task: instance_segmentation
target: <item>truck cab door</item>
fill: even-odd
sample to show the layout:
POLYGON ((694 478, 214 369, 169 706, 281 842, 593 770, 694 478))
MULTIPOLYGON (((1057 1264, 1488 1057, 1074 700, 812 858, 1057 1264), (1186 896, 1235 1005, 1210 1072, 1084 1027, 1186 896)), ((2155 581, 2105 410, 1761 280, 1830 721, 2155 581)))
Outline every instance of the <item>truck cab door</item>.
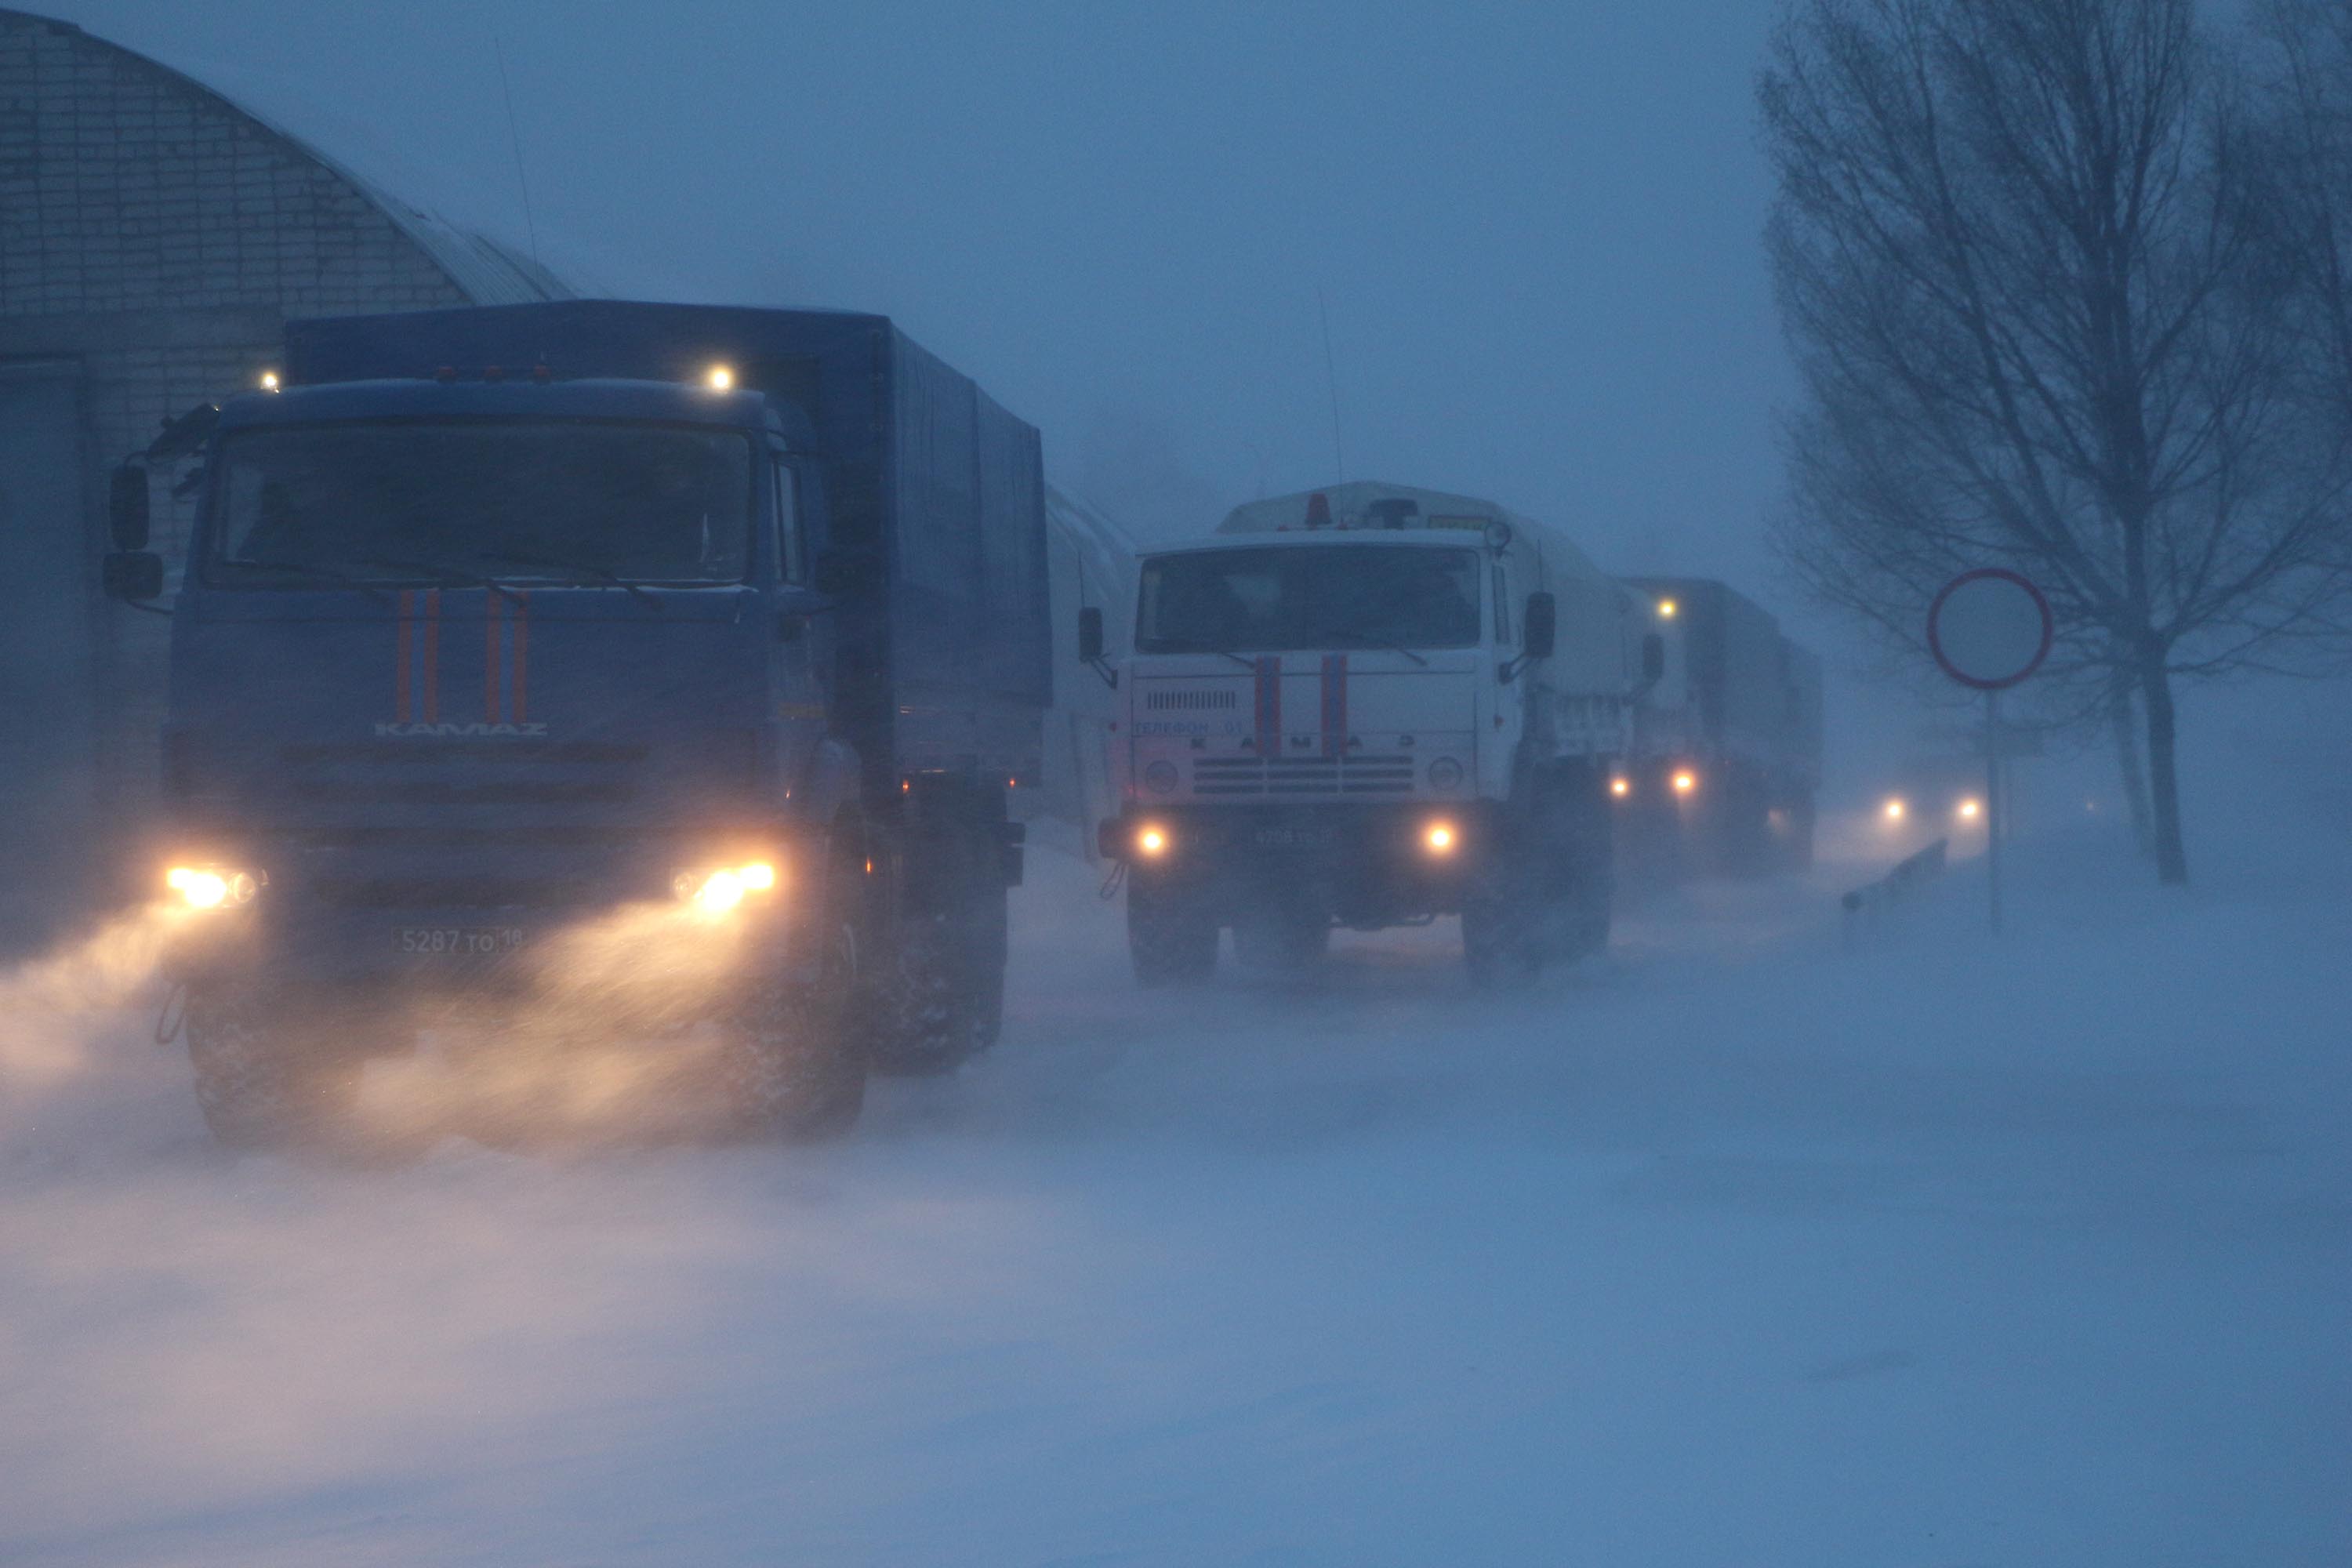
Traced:
POLYGON ((806 785, 828 728, 831 697, 825 686, 833 665, 832 646, 835 632, 829 601, 814 587, 808 519, 821 500, 814 474, 779 453, 771 453, 761 574, 769 591, 768 719, 777 777, 785 789, 798 791, 806 785))

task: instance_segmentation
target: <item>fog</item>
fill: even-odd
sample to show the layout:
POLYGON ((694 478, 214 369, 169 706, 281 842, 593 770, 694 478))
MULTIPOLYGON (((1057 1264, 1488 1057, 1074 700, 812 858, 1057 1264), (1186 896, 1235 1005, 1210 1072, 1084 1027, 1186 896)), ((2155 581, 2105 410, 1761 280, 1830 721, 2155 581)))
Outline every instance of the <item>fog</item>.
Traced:
POLYGON ((1756 519, 1774 485, 1769 411, 1785 381, 1758 237, 1769 186, 1753 142, 1749 93, 1769 8, 1743 3, 1538 8, 1382 5, 799 8, 748 4, 478 5, 431 3, 389 10, 249 3, 208 6, 200 27, 175 4, 59 4, 52 12, 215 84, 404 195, 528 245, 497 59, 502 46, 532 213, 546 261, 625 297, 830 306, 887 312, 1045 432, 1057 472, 1095 478, 1131 429, 1148 427, 1223 505, 1336 478, 1318 290, 1328 304, 1348 472, 1504 498, 1517 509, 1591 531, 1603 563, 1631 573, 1719 561, 1725 576, 1757 579, 1756 519))
POLYGON ((709 1039, 669 1017, 729 963, 728 935, 679 907, 626 906, 551 942, 527 1000, 496 1016, 390 1009, 418 1053, 369 1065, 342 1141, 234 1153, 207 1136, 158 963, 185 911, 127 907, 0 969, 0 1563, 37 1564, 871 1563, 2314 1563, 2352 1553, 2343 1458, 2352 1452, 2352 1169, 2343 956, 2352 940, 2352 689, 2344 679, 2200 687, 2182 700, 2192 889, 2157 899, 2094 736, 2016 763, 2008 931, 1988 934, 1982 836, 1932 802, 1897 824, 1880 804, 1981 712, 1974 699, 1885 670, 1774 568, 1761 527, 1782 486, 1774 421, 1794 393, 1759 238, 1770 193, 1751 108, 1768 4, 859 6, 50 2, 48 11, 211 83, 380 183, 543 259, 584 293, 881 310, 1043 431, 1049 476, 1152 541, 1203 531, 1233 504, 1353 476, 1488 496, 1567 528, 1608 571, 1723 577, 1831 660, 1829 773, 1816 866, 1767 880, 1627 881, 1611 948, 1507 994, 1473 988, 1454 923, 1339 936, 1326 963, 1150 992, 1134 984, 1114 879, 1077 823, 1033 821, 999 1045, 958 1073, 877 1081, 852 1133, 806 1147, 714 1134, 703 1094, 709 1039), (1852 922, 1839 900, 1941 837, 1952 869, 1879 922, 1852 922))

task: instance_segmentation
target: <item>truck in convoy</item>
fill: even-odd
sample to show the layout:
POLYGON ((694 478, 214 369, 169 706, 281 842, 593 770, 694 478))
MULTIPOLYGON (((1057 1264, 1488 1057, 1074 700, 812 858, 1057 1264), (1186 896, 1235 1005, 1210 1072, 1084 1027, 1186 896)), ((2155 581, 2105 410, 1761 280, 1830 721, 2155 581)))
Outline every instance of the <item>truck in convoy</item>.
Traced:
POLYGON ((1822 750, 1822 675, 1818 658, 1786 637, 1770 613, 1721 582, 1694 578, 1626 578, 1660 647, 1656 673, 1636 707, 1634 743, 1619 790, 1631 855, 1661 866, 1710 875, 1752 876, 1811 866, 1822 750))
MULTIPOLYGON (((1129 947, 1137 977, 1148 986, 1200 979, 1213 971, 1224 927, 1243 957, 1293 963, 1321 951, 1335 925, 1367 931, 1459 913, 1468 968, 1481 983, 1520 978, 1606 943, 1612 883, 1610 779, 1628 743, 1640 655, 1632 599, 1561 534, 1483 500, 1376 482, 1353 482, 1239 507, 1209 539, 1142 555, 1129 655, 1111 668, 1118 699, 1109 734, 1120 808, 1098 827, 1101 851, 1125 867, 1129 947)), ((1104 651, 1099 612, 1082 612, 1081 653, 1100 665, 1104 651)))
MULTIPOLYGON (((193 911, 174 959, 199 1099, 216 1134, 240 1143, 282 1136, 350 1090, 365 1055, 402 1048, 425 1000, 526 1007, 554 987, 590 996, 598 1024, 717 1036, 726 1101, 743 1127, 815 1134, 855 1119, 868 1070, 938 1070, 989 1045, 1001 1021, 1008 888, 1020 879, 1022 838, 1006 792, 1035 774, 1052 678, 1039 436, 881 317, 847 313, 571 301, 293 323, 278 377, 183 422, 170 445, 194 455, 200 500, 173 617, 165 758, 171 892, 193 911), (619 935, 600 946, 573 939, 617 914, 619 935), (642 969, 654 983, 639 1019, 631 984, 642 969)), ((148 474, 118 475, 109 584, 127 598, 156 595, 161 562, 144 550, 148 474)))

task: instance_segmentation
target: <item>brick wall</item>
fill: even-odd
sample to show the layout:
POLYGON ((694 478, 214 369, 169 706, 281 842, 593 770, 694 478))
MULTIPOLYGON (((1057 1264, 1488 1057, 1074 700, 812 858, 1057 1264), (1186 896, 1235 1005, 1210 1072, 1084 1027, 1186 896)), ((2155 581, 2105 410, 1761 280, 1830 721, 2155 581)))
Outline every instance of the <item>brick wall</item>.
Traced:
MULTIPOLYGON (((95 595, 107 468, 152 439, 162 422, 206 400, 247 388, 276 359, 285 318, 467 304, 452 278, 353 182, 192 81, 67 25, 0 10, 0 359, 69 360, 81 369, 88 510, 81 520, 89 576, 58 588, 95 595)), ((99 646, 90 651, 110 710, 95 759, 101 808, 129 810, 150 794, 164 691, 165 621, 110 604, 94 607, 99 646)), ((156 485, 154 545, 178 572, 190 511, 156 485)))
MULTIPOLYGON (((147 443, 164 416, 245 387, 275 359, 283 318, 466 304, 466 298, 432 258, 348 180, 208 92, 148 61, 58 24, 0 11, 0 319, 8 321, 0 353, 58 353, 82 361, 95 463, 102 466, 147 443)), ((158 545, 170 554, 184 540, 184 513, 159 504, 158 545)))

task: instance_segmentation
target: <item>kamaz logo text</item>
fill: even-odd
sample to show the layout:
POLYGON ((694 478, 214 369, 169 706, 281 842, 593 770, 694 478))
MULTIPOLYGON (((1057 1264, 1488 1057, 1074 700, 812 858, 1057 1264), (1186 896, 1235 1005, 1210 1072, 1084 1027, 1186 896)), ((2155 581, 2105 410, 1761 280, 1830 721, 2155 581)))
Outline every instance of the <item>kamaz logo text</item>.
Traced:
POLYGON ((410 722, 377 721, 373 728, 377 738, 544 738, 549 729, 544 722, 495 723, 479 721, 465 722, 410 722))

